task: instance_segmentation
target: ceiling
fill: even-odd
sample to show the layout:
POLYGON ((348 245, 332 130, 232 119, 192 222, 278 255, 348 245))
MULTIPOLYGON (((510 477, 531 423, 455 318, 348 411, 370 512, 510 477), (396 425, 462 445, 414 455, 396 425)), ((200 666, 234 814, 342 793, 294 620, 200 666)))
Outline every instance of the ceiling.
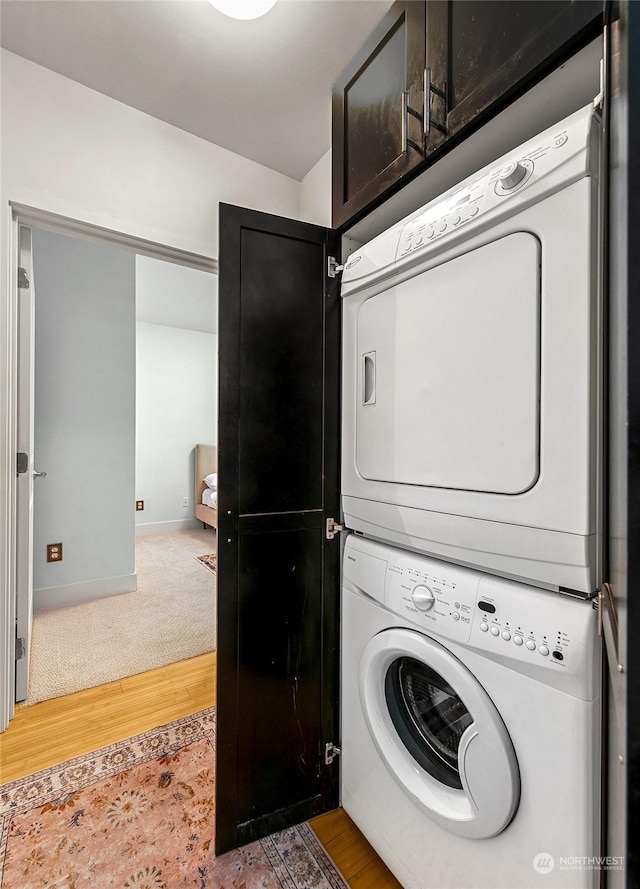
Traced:
POLYGON ((205 0, 2 0, 0 7, 0 44, 6 49, 124 103, 300 181, 330 146, 331 86, 391 5, 393 0, 280 0, 264 18, 240 22, 225 16, 205 0))
POLYGON ((217 333, 218 306, 217 302, 218 282, 217 275, 188 267, 136 254, 135 266, 136 321, 208 333, 217 333))

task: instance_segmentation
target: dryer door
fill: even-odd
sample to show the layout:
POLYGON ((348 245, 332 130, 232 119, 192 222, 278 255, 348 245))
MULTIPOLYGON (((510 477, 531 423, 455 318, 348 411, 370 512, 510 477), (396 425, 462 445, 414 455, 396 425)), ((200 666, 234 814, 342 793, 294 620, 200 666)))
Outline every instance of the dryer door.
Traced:
POLYGON ((516 232, 450 260, 367 299, 359 310, 357 322, 356 468, 360 476, 368 481, 513 495, 526 491, 536 483, 539 473, 540 329, 540 241, 529 232, 516 232))
POLYGON ((364 650, 360 663, 359 688, 364 715, 373 740, 387 768, 406 794, 430 817, 450 832, 466 837, 481 838, 495 836, 505 829, 515 814, 520 796, 520 780, 516 755, 509 735, 500 715, 484 689, 466 667, 441 645, 419 633, 400 628, 391 628, 373 637, 364 650))

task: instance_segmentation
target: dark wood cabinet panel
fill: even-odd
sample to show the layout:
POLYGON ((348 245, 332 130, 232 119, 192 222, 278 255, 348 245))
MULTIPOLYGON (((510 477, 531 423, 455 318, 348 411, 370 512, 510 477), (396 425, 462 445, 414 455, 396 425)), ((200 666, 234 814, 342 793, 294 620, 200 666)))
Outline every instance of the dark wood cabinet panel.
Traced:
POLYGON ((343 230, 436 160, 597 36, 603 26, 603 0, 416 0, 395 3, 382 23, 337 82, 333 94, 333 225, 343 230), (408 91, 408 112, 403 114, 402 91, 408 91))
POLYGON ((241 232, 240 273, 242 283, 240 316, 239 481, 239 513, 244 514, 322 509, 323 342, 316 332, 322 330, 323 312, 324 251, 312 242, 246 228, 241 232))
POLYGON ((306 514, 306 528, 297 516, 292 530, 274 530, 270 527, 263 533, 241 533, 239 554, 240 572, 239 584, 238 699, 251 704, 239 709, 238 762, 238 817, 241 824, 257 821, 275 812, 321 796, 320 776, 324 767, 318 740, 321 736, 322 622, 322 561, 317 557, 323 546, 322 516, 306 514))
POLYGON ((408 1, 396 3, 366 44, 343 73, 333 88, 333 225, 338 226, 351 217, 420 163, 424 156, 422 122, 418 115, 422 115, 425 54, 425 3, 408 1), (408 94, 408 106, 418 114, 403 113, 403 94, 406 90, 408 94), (403 144, 403 129, 406 125, 406 151, 403 144))
POLYGON ((446 98, 432 97, 432 104, 447 132, 432 131, 427 140, 427 153, 434 151, 464 129, 471 130, 499 111, 601 31, 603 20, 603 3, 597 0, 486 0, 427 0, 427 65, 431 69, 433 81, 443 86, 446 98))

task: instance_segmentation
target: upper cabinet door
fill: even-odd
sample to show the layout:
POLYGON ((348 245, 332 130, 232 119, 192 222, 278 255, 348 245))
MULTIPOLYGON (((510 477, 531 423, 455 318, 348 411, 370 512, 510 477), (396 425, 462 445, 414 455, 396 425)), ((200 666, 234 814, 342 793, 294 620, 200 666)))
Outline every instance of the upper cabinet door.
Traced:
POLYGON ((396 2, 368 41, 349 65, 333 88, 333 226, 338 227, 367 208, 424 159, 423 121, 425 54, 425 2, 407 2, 396 2))
POLYGON ((430 99, 431 119, 442 126, 432 126, 427 138, 427 154, 445 144, 453 145, 452 137, 475 128, 519 96, 602 30, 603 20, 603 3, 599 0, 516 0, 427 0, 427 66, 433 86, 430 99))

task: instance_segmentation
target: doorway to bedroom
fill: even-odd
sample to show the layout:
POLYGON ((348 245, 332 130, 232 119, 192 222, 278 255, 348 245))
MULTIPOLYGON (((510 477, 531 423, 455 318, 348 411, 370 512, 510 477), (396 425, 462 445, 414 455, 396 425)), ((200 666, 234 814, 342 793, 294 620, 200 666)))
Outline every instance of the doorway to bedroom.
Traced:
POLYGON ((196 517, 197 496, 201 501, 203 480, 196 476, 196 445, 215 447, 217 434, 217 275, 136 253, 120 246, 35 228, 32 233, 35 322, 34 456, 36 469, 47 473, 34 483, 33 574, 33 614, 28 687, 17 699, 29 704, 99 685, 215 650, 216 522, 205 524, 196 517), (58 558, 50 559, 52 547, 61 544, 58 558))

